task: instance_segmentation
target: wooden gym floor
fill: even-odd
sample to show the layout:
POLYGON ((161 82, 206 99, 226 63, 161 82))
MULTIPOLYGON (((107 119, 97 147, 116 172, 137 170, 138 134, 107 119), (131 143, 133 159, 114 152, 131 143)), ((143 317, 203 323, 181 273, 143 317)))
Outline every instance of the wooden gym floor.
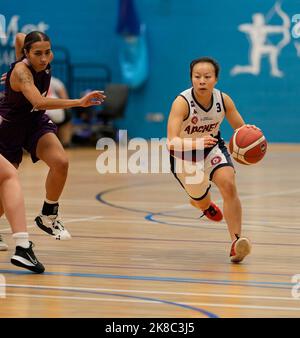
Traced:
MULTIPOLYGON (((29 157, 25 157, 20 169, 20 176, 25 196, 30 237, 35 243, 35 252, 46 268, 44 275, 36 275, 11 265, 9 261, 15 247, 6 218, 0 219, 0 230, 9 246, 9 252, 0 252, 0 276, 4 282, 0 294, 0 317, 103 317, 107 318, 138 317, 300 317, 300 299, 292 298, 292 290, 297 297, 298 289, 293 276, 300 273, 300 177, 299 173, 300 157, 300 147, 295 145, 271 145, 265 158, 260 164, 249 166, 236 165, 238 187, 243 206, 244 220, 243 224, 244 234, 252 240, 252 253, 241 265, 232 265, 229 260, 230 240, 224 222, 214 223, 199 218, 200 213, 189 205, 185 193, 171 174, 114 174, 100 175, 96 170, 96 162, 99 152, 93 149, 76 149, 68 151, 70 162, 69 178, 61 200, 61 214, 67 228, 73 236, 72 241, 55 241, 33 225, 33 219, 39 213, 44 195, 44 179, 47 171, 42 162, 32 166, 29 157)), ((218 191, 212 189, 214 200, 222 205, 218 191)))

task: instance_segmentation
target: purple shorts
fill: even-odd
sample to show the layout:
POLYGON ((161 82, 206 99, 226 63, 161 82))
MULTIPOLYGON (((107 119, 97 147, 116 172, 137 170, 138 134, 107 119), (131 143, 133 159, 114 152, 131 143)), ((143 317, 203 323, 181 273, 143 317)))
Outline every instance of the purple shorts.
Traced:
POLYGON ((23 150, 24 149, 31 154, 31 157, 33 164, 39 160, 36 155, 36 149, 38 141, 45 133, 57 133, 57 127, 46 114, 37 114, 28 120, 20 122, 12 122, 3 120, 0 126, 0 152, 9 162, 13 163, 20 164, 22 160, 23 150))

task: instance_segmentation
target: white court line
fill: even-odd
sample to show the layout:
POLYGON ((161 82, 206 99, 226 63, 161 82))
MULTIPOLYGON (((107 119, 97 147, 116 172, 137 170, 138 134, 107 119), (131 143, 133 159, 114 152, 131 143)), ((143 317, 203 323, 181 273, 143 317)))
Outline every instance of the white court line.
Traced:
POLYGON ((84 297, 64 296, 55 296, 37 295, 27 294, 11 293, 7 293, 6 296, 15 296, 20 297, 37 298, 58 299, 78 300, 87 301, 100 301, 113 302, 140 303, 160 303, 162 302, 151 300, 140 300, 124 299, 98 298, 84 297))
POLYGON ((204 293, 179 292, 175 292, 156 290, 137 290, 119 289, 97 288, 74 287, 70 286, 50 286, 34 285, 12 284, 6 284, 6 287, 11 287, 35 289, 44 289, 59 290, 63 291, 65 289, 71 291, 86 291, 107 292, 130 293, 154 294, 163 295, 195 296, 208 297, 231 298, 246 299, 257 299, 276 300, 280 300, 295 301, 296 299, 289 297, 270 296, 252 295, 228 294, 204 293))
POLYGON ((64 223, 71 223, 79 221, 81 222, 82 221, 86 221, 100 219, 104 218, 104 216, 89 216, 91 217, 81 218, 73 219, 64 221, 64 223))
POLYGON ((188 305, 195 306, 193 305, 201 306, 216 307, 235 308, 253 309, 257 309, 276 310, 297 311, 300 311, 300 307, 285 307, 267 306, 247 305, 242 305, 228 304, 224 304, 202 303, 185 303, 183 304, 188 305))
MULTIPOLYGON (((163 302, 152 300, 145 300, 147 299, 141 300, 123 299, 91 297, 86 297, 64 296, 57 296, 37 295, 27 294, 11 293, 7 293, 7 296, 25 297, 32 298, 37 298, 58 299, 62 299, 90 301, 120 302, 133 303, 153 303, 160 304, 163 302)), ((300 307, 286 307, 270 306, 266 306, 236 304, 216 303, 190 302, 184 303, 176 301, 169 300, 167 301, 173 302, 177 304, 183 305, 198 306, 219 307, 226 308, 233 308, 256 309, 279 310, 292 311, 300 311, 300 307)))
MULTIPOLYGON (((289 223, 287 226, 280 226, 283 222, 275 222, 269 221, 271 222, 259 221, 243 222, 243 226, 246 230, 260 231, 261 227, 265 228, 264 232, 273 232, 274 228, 262 225, 262 224, 267 223, 267 225, 275 225, 276 227, 276 233, 286 233, 287 228, 288 226, 288 230, 299 230, 300 235, 300 231, 299 226, 295 225, 293 228, 289 223), (282 232, 277 231, 278 230, 286 230, 282 232), (255 227, 259 229, 255 230, 255 227), (277 226, 277 224, 281 224, 277 226)), ((129 224, 136 224, 143 225, 141 224, 149 225, 149 221, 147 221, 136 219, 130 219, 126 220, 122 219, 117 219, 105 218, 101 216, 95 216, 97 217, 83 218, 73 219, 64 221, 65 224, 79 222, 83 221, 96 222, 108 223, 129 224)), ((184 221, 184 226, 191 226, 195 227, 199 224, 199 231, 201 229, 198 218, 193 221, 184 221)), ((0 229, 2 233, 11 233, 11 227, 0 229)), ((209 221, 202 221, 201 224, 203 226, 208 226, 210 225, 209 221)), ((34 225, 27 225, 27 229, 37 227, 34 225)), ((172 217, 178 221, 175 216, 170 217, 170 221, 172 221, 172 217)), ((220 224, 226 224, 223 220, 220 224)), ((29 218, 28 222, 32 220, 29 218)), ((178 223, 178 226, 182 225, 178 223)), ((220 228, 221 231, 224 228, 220 228)))
MULTIPOLYGON (((287 195, 291 194, 300 193, 300 189, 294 189, 296 190, 278 191, 265 193, 254 195, 250 195, 240 196, 241 201, 242 200, 248 200, 266 197, 274 196, 287 195)), ((154 205, 164 206, 168 207, 169 206, 173 206, 173 208, 183 209, 187 208, 191 208, 193 207, 189 204, 183 204, 175 206, 174 207, 172 203, 166 202, 155 202, 151 201, 153 202, 146 202, 149 205, 153 204, 154 205)), ((62 199, 61 202, 67 205, 74 205, 74 203, 78 203, 82 205, 82 203, 85 203, 89 205, 91 204, 91 200, 87 201, 86 199, 81 200, 73 199, 62 199)), ((135 201, 118 201, 114 200, 113 202, 121 205, 124 206, 128 205, 129 206, 136 203, 145 203, 145 202, 135 201)), ((25 200, 28 202, 32 202, 39 201, 40 203, 40 199, 30 198, 25 200)), ((99 205, 99 201, 92 200, 96 203, 94 206, 99 205)), ((221 199, 217 200, 216 201, 216 202, 220 202, 223 200, 221 199)))
MULTIPOLYGON (((81 218, 73 219, 64 221, 65 225, 67 223, 71 223, 85 221, 89 221, 97 219, 101 219, 105 217, 103 216, 90 216, 92 217, 81 218)), ((1 232, 6 231, 11 231, 11 228, 10 227, 8 228, 1 229, 1 232)), ((28 225, 27 228, 31 228, 36 227, 36 225, 28 225)))
MULTIPOLYGON (((112 218, 108 216, 106 218, 103 216, 95 216, 94 219, 92 217, 71 219, 72 220, 65 220, 64 223, 73 223, 77 221, 83 221, 87 220, 91 222, 99 222, 97 221, 104 222, 112 223, 115 222, 128 224, 126 223, 143 224, 149 224, 149 221, 138 220, 140 218, 129 218, 125 220, 122 216, 122 218, 112 218)), ((282 225, 282 220, 281 222, 277 221, 270 221, 253 220, 249 221, 246 221, 242 224, 245 226, 250 226, 254 225, 261 226, 262 224, 267 225, 278 225, 278 228, 286 229, 287 227, 291 228, 294 225, 293 229, 299 229, 300 231, 299 225, 299 221, 294 223, 289 221, 287 225, 282 225)), ((186 225, 192 225, 199 224, 199 218, 196 218, 193 220, 184 221, 186 225)), ((212 224, 208 221, 203 220, 201 223, 202 225, 207 224, 207 225, 212 224)), ((175 215, 169 215, 170 220, 173 218, 178 220, 175 215)), ((32 221, 32 218, 27 218, 27 222, 32 221)), ((11 228, 4 228, 0 231, 9 229, 11 228)), ((225 222, 220 222, 220 224, 225 224, 225 222)), ((27 227, 32 227, 31 225, 27 227)))
MULTIPOLYGON (((59 203, 70 206, 71 205, 81 206, 86 205, 96 207, 100 205, 103 206, 105 205, 101 204, 100 204, 98 200, 94 199, 71 199, 63 200, 63 199, 59 201, 61 202, 59 203)), ((147 202, 139 200, 137 201, 132 201, 118 200, 114 199, 113 202, 119 204, 129 205, 134 204, 134 205, 139 204, 146 204, 147 206, 151 205, 158 206, 164 205, 170 207, 174 205, 174 203, 170 202, 163 202, 147 201, 147 202)), ((41 203, 41 199, 33 198, 25 198, 26 205, 27 204, 31 204, 37 202, 41 203)))
MULTIPOLYGON (((149 221, 147 221, 136 219, 129 219, 123 220, 125 219, 111 218, 105 218, 102 216, 95 216, 94 218, 92 217, 73 219, 64 221, 65 224, 70 223, 74 223, 83 221, 96 222, 110 223, 127 224, 145 224, 149 225, 149 221)), ((244 228, 249 228, 249 230, 253 230, 253 227, 257 226, 259 228, 264 227, 262 224, 266 223, 268 225, 277 225, 276 228, 284 230, 288 229, 289 230, 294 229, 300 231, 299 224, 294 224, 282 225, 282 222, 270 221, 267 222, 263 221, 244 221, 243 224, 244 228), (292 225, 296 225, 293 228, 292 225)), ((199 225, 199 218, 194 220, 184 221, 184 225, 189 226, 195 226, 199 225)), ((6 233, 11 231, 10 227, 6 228, 0 229, 1 232, 6 233)), ((205 225, 209 226, 210 225, 209 221, 205 221, 201 221, 201 225, 205 225)), ((175 215, 173 216, 170 215, 169 219, 171 220, 173 218, 179 222, 175 215)), ((35 227, 35 225, 28 225, 27 228, 31 228, 35 227)), ((32 219, 28 217, 27 222, 32 221, 32 219)), ((270 229, 270 232, 275 230, 274 229, 270 229)), ((219 224, 225 224, 224 221, 219 224)))

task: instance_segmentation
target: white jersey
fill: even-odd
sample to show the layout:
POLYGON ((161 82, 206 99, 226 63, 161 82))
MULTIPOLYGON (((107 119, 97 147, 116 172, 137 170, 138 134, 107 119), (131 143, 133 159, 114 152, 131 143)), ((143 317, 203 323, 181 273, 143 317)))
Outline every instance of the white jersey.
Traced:
POLYGON ((224 118, 226 110, 224 103, 223 97, 221 91, 213 89, 211 106, 207 109, 202 106, 197 100, 194 94, 193 88, 190 88, 180 93, 180 96, 184 98, 187 101, 189 109, 189 113, 183 122, 181 129, 180 136, 182 138, 192 138, 203 137, 209 135, 218 136, 219 132, 220 125, 224 118))

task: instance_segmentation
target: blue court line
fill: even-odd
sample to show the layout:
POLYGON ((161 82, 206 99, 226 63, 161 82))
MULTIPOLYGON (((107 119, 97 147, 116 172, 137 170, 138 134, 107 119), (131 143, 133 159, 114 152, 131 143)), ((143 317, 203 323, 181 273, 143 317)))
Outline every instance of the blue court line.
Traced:
MULTIPOLYGON (((107 201, 103 198, 104 195, 111 192, 121 190, 132 188, 133 186, 154 185, 150 184, 139 183, 131 186, 125 186, 117 188, 108 189, 99 193, 96 197, 97 200, 106 205, 119 209, 141 213, 146 213, 145 219, 151 222, 167 225, 196 228, 204 228, 222 230, 223 228, 219 227, 217 228, 209 226, 203 226, 202 224, 198 226, 191 226, 182 224, 178 224, 172 223, 156 220, 153 218, 155 215, 168 216, 163 214, 169 213, 175 211, 167 211, 155 213, 149 211, 125 207, 114 204, 107 201)), ((214 284, 220 285, 239 286, 248 286, 264 288, 289 289, 292 287, 292 283, 283 283, 261 282, 250 281, 245 284, 241 283, 232 283, 232 281, 224 280, 226 281, 201 280, 190 280, 183 280, 188 283, 214 284), (278 286, 269 286, 272 285, 289 285, 288 287, 278 286)), ((274 243, 264 243, 267 245, 281 245, 274 243)), ((163 281, 175 281, 168 278, 163 281)), ((260 230, 260 232, 270 232, 266 231, 260 230)), ((298 246, 297 244, 293 244, 293 246, 298 246)), ((197 220, 194 218, 188 218, 190 219, 197 220)), ((224 231, 227 230, 224 226, 224 231)), ((159 280, 157 279, 150 279, 153 280, 159 280)), ((178 282, 180 280, 175 280, 178 282)), ((286 231, 283 232, 286 233, 286 231)))
MULTIPOLYGON (((226 226, 222 227, 207 226, 199 223, 199 225, 186 225, 178 223, 172 223, 168 221, 164 221, 153 218, 156 216, 160 216, 178 218, 177 215, 167 215, 167 213, 173 212, 171 211, 164 211, 162 212, 157 212, 155 213, 151 212, 144 217, 147 220, 151 222, 161 224, 175 226, 190 228, 195 228, 221 230, 228 231, 226 226)), ((287 227, 288 228, 284 229, 277 226, 272 226, 262 225, 262 227, 272 229, 279 229, 284 231, 276 231, 276 233, 294 233, 299 234, 300 228, 299 229, 295 229, 287 227), (294 231, 286 231, 286 229, 291 229, 296 230, 294 231)), ((296 246, 300 246, 300 244, 281 244, 271 243, 269 244, 265 243, 263 244, 270 245, 279 245, 296 246)), ((261 230, 257 230, 251 229, 251 231, 268 232, 268 233, 271 231, 261 230)), ((191 218, 190 219, 196 220, 199 218, 191 218)), ((224 223, 220 223, 220 225, 224 225, 224 223)), ((259 243, 253 243, 256 244, 261 244, 259 243)))
MULTIPOLYGON (((102 197, 105 195, 112 192, 117 191, 129 189, 133 187, 140 187, 144 186, 153 185, 153 183, 136 183, 138 184, 133 184, 129 186, 118 187, 105 190, 101 192, 96 195, 96 199, 103 204, 107 205, 111 207, 128 211, 141 213, 146 214, 152 213, 150 212, 152 211, 139 209, 124 207, 107 201, 102 197)), ((200 218, 187 217, 179 216, 179 218, 194 220, 196 220, 200 218)), ((175 212, 173 210, 171 211, 160 212, 159 214, 164 215, 171 212, 175 212)), ((166 182, 159 182, 157 184, 163 184, 166 182)), ((196 226, 192 226, 196 228, 198 227, 196 226)))
MULTIPOLYGON (((152 216, 152 217, 157 215, 159 216, 176 218, 177 219, 197 220, 199 220, 202 218, 200 217, 190 217, 177 215, 173 215, 175 210, 169 210, 167 211, 159 212, 155 213, 149 212, 149 215, 147 215, 148 218, 151 214, 152 216)), ((300 228, 292 228, 287 226, 287 227, 282 228, 281 226, 271 225, 259 225, 262 226, 265 228, 275 229, 284 230, 285 233, 287 229, 288 230, 292 230, 291 232, 295 233, 299 233, 300 232, 300 228)), ((152 221, 156 222, 157 221, 153 219, 149 220, 152 221)), ((192 227, 198 227, 196 226, 189 226, 192 227)), ((177 209, 176 211, 178 211, 181 209, 177 209)), ((172 223, 168 223, 166 224, 170 224, 172 223)), ((221 223, 219 224, 223 224, 225 223, 221 223)), ((215 228, 213 229, 217 229, 219 228, 215 228)), ((202 224, 201 227, 203 227, 202 224)), ((175 224, 178 225, 180 224, 175 224)))
MULTIPOLYGON (((295 284, 288 282, 277 282, 255 281, 240 281, 236 282, 231 280, 200 279, 191 278, 169 277, 145 276, 138 276, 120 275, 106 274, 86 273, 82 273, 48 272, 44 272, 43 275, 56 276, 67 276, 76 277, 95 278, 114 279, 118 279, 148 281, 165 282, 184 283, 203 284, 218 285, 237 286, 241 286, 267 288, 286 289, 290 289, 295 284)), ((29 271, 9 270, 0 270, 0 273, 14 274, 25 275, 35 275, 29 271)))
MULTIPOLYGON (((134 299, 143 300, 152 302, 156 302, 168 305, 179 307, 190 310, 194 311, 199 312, 210 318, 220 318, 215 314, 213 313, 200 308, 198 308, 188 305, 179 303, 155 298, 136 296, 121 294, 116 294, 112 293, 95 291, 83 290, 71 289, 73 290, 67 289, 62 287, 57 290, 62 291, 63 291, 75 293, 81 293, 99 295, 118 297, 134 299)), ((53 289, 51 288, 43 287, 43 289, 36 287, 28 287, 29 289, 38 290, 49 290, 53 291, 53 289)), ((7 288, 19 288, 23 289, 27 287, 25 286, 7 286, 7 288)))
MULTIPOLYGON (((205 226, 201 224, 197 225, 188 225, 173 223, 166 221, 167 222, 159 220, 152 218, 155 216, 164 216, 164 213, 166 212, 162 212, 154 213, 150 212, 143 218, 148 221, 161 224, 175 226, 190 228, 198 228, 199 230, 200 226, 202 230, 204 228, 209 229, 226 230, 227 232, 227 228, 223 227, 224 228, 218 227, 219 228, 209 226, 205 226)), ((178 216, 174 216, 172 217, 176 217, 178 216)))
POLYGON ((116 191, 125 190, 134 187, 138 187, 150 185, 153 185, 153 183, 137 183, 128 186, 118 187, 105 190, 96 195, 96 199, 103 204, 116 208, 124 210, 147 214, 152 211, 138 209, 130 208, 125 207, 121 206, 108 202, 107 201, 103 199, 103 195, 116 191))
MULTIPOLYGON (((129 189, 133 187, 139 187, 144 186, 153 185, 153 183, 137 183, 127 186, 118 187, 105 190, 96 195, 96 199, 101 203, 108 206, 119 209, 133 212, 142 213, 146 214, 145 219, 153 223, 189 228, 197 228, 215 230, 222 230, 227 231, 227 228, 208 226, 201 224, 193 226, 194 225, 179 224, 161 221, 155 220, 153 215, 159 215, 167 217, 173 217, 167 214, 174 212, 174 210, 170 210, 157 213, 153 213, 152 211, 132 208, 125 207, 106 201, 103 196, 111 192, 129 189)), ((298 234, 300 232, 293 228, 288 228, 284 229, 274 226, 262 226, 271 229, 278 229, 283 231, 276 231, 276 233, 294 233, 298 234), (290 229, 292 231, 286 231, 286 229, 290 229)), ((179 216, 175 215, 174 217, 184 219, 194 220, 198 220, 198 218, 179 216)), ((265 232, 269 233, 271 231, 261 230, 251 230, 254 231, 265 232)), ((165 182, 159 182, 156 184, 165 184, 165 182)))

